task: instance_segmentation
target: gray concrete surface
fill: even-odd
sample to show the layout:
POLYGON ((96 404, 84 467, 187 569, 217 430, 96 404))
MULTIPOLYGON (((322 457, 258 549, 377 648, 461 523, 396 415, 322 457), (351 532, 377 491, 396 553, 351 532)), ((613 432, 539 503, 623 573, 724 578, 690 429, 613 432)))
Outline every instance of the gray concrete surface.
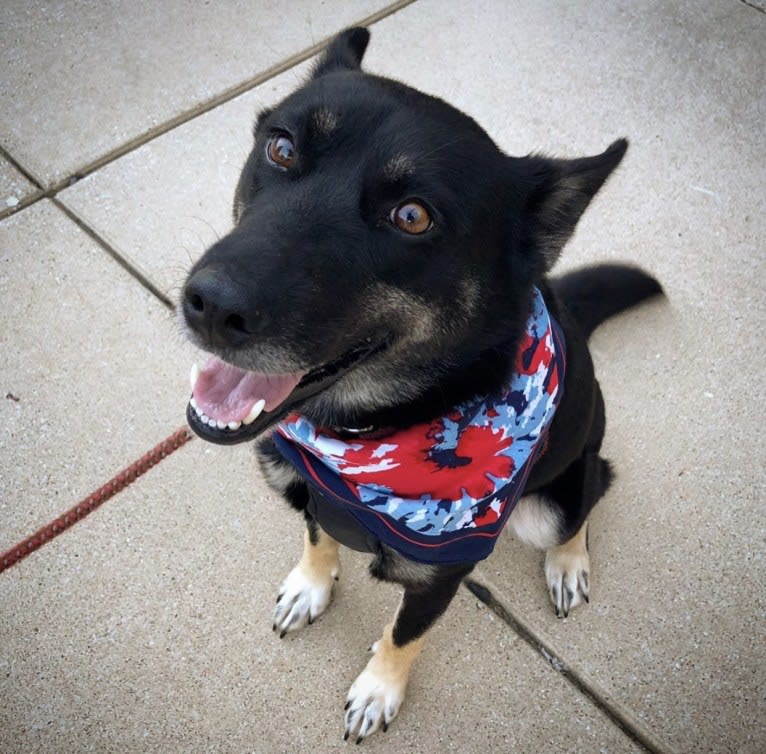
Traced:
POLYGON ((0 213, 13 211, 20 206, 22 202, 36 192, 35 186, 28 180, 6 160, 0 157, 0 213))
POLYGON ((223 93, 260 79, 272 68, 286 62, 340 28, 360 22, 387 5, 381 0, 356 0, 344 3, 315 3, 310 0, 294 0, 287 15, 279 4, 268 2, 187 3, 183 2, 149 3, 137 8, 120 0, 107 2, 5 3, 2 10, 4 70, 0 91, 4 104, 0 118, 6 147, 23 161, 27 170, 48 187, 130 143, 143 138, 182 113, 192 114, 223 93))
MULTIPOLYGON (((397 608, 397 589, 372 583, 365 570, 366 558, 344 552, 342 577, 331 609, 306 631, 280 641, 270 628, 276 588, 300 553, 301 539, 295 516, 253 479, 251 452, 246 448, 220 449, 193 442, 54 543, 7 571, 0 582, 0 604, 15 607, 3 616, 0 667, 4 699, 0 715, 0 749, 4 752, 193 752, 259 752, 344 750, 342 712, 348 687, 367 660, 369 646, 397 608)), ((578 693, 496 617, 465 591, 440 623, 412 676, 410 702, 388 731, 363 743, 372 751, 412 752, 517 750, 528 751, 640 751, 599 709, 578 693)))
MULTIPOLYGON (((414 673, 406 706, 390 731, 363 744, 386 751, 636 751, 644 746, 657 751, 759 752, 766 748, 764 541, 764 296, 766 228, 766 43, 766 15, 753 4, 724 0, 706 3, 558 4, 418 0, 376 21, 365 66, 444 97, 470 112, 512 154, 543 150, 569 156, 597 152, 620 135, 632 139, 628 157, 588 212, 561 261, 561 270, 604 259, 637 261, 659 276, 669 296, 607 323, 591 341, 611 420, 604 449, 619 477, 592 520, 593 600, 564 621, 556 621, 546 598, 540 555, 506 536, 476 574, 505 609, 510 625, 464 591, 440 623, 414 673)), ((311 46, 351 22, 387 7, 376 2, 190 5, 175 1, 144 13, 122 3, 7 4, 0 11, 0 33, 7 60, 0 125, 0 200, 14 195, 21 205, 1 205, 0 250, 0 346, 0 551, 56 516, 182 424, 191 349, 180 338, 168 309, 113 254, 171 299, 189 263, 228 228, 231 194, 256 110, 279 99, 304 76, 311 46), (80 173, 89 173, 48 200, 34 198, 80 173)), ((369 583, 361 556, 348 554, 334 606, 314 627, 279 642, 269 630, 273 594, 300 551, 300 526, 259 480, 247 448, 223 450, 194 441, 59 538, 0 576, 0 752, 280 751, 340 749, 342 699, 398 599, 395 589, 369 583)))

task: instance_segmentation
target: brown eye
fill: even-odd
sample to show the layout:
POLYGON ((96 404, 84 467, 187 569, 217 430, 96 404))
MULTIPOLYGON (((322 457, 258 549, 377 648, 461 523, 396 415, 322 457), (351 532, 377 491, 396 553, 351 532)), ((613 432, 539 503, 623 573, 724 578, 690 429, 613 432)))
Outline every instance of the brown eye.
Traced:
POLYGON ((271 136, 266 146, 266 153, 270 162, 276 166, 283 169, 287 169, 293 166, 296 160, 296 152, 294 143, 287 135, 283 134, 271 136))
POLYGON ((410 200, 395 208, 390 215, 391 222, 399 229, 409 234, 416 235, 422 234, 429 230, 432 226, 432 220, 426 208, 417 201, 410 200))

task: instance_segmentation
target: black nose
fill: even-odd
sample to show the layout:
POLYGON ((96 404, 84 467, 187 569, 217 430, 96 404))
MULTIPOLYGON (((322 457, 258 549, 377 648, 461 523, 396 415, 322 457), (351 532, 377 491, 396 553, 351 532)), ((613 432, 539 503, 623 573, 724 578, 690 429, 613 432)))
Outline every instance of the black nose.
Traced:
POLYGON ((251 340, 257 328, 258 312, 251 305, 245 290, 237 283, 222 272, 213 268, 201 268, 190 277, 184 288, 182 305, 185 319, 189 326, 203 338, 211 347, 239 347, 251 340))

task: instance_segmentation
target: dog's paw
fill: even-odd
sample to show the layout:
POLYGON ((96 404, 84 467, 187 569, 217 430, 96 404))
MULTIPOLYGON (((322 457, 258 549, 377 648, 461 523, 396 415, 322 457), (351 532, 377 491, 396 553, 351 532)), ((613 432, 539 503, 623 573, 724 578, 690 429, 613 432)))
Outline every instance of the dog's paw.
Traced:
POLYGON ((325 611, 331 600, 334 584, 338 577, 339 569, 335 567, 326 573, 308 572, 302 564, 295 567, 287 577, 280 588, 274 615, 273 630, 282 638, 289 632, 296 631, 311 623, 325 611))
POLYGON ((385 732, 390 723, 397 715, 404 699, 411 667, 421 650, 424 643, 424 636, 400 646, 393 644, 393 624, 387 626, 381 639, 372 646, 373 655, 363 672, 359 675, 348 693, 345 720, 345 740, 352 736, 357 744, 381 727, 385 732))
POLYGON ((404 699, 407 683, 407 673, 400 677, 393 675, 384 675, 370 667, 374 661, 359 675, 349 691, 346 705, 344 741, 352 737, 357 744, 380 728, 386 731, 390 723, 397 715, 404 699))
POLYGON ((563 547, 554 547, 547 551, 545 561, 545 574, 550 596, 556 612, 556 616, 566 618, 571 610, 578 606, 582 601, 589 602, 590 576, 590 560, 587 550, 574 550, 563 547))

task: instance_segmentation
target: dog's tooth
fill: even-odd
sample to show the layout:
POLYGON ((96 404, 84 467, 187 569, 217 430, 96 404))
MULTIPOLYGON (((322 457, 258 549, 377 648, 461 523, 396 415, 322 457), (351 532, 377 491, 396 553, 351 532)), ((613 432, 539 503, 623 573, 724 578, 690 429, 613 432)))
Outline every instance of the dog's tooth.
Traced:
POLYGON ((217 426, 217 420, 216 420, 212 418, 208 418, 208 422, 207 420, 208 425, 212 428, 216 428, 217 426))
POLYGON ((191 388, 193 392, 200 372, 198 364, 194 362, 191 367, 190 378, 191 388))
POLYGON ((206 424, 209 424, 210 418, 203 412, 199 412, 199 417, 202 422, 206 424))
POLYGON ((227 423, 217 419, 216 424, 217 428, 221 430, 227 428, 227 423))
POLYGON ((263 410, 265 405, 265 399, 261 399, 255 403, 248 414, 243 420, 242 423, 248 425, 254 422, 256 418, 260 415, 263 410))
POLYGON ((241 426, 241 422, 239 421, 231 421, 233 422, 229 422, 227 426, 229 430, 236 430, 240 428, 241 426))
POLYGON ((199 410, 196 401, 193 396, 192 396, 189 401, 190 405, 196 410, 199 410))

